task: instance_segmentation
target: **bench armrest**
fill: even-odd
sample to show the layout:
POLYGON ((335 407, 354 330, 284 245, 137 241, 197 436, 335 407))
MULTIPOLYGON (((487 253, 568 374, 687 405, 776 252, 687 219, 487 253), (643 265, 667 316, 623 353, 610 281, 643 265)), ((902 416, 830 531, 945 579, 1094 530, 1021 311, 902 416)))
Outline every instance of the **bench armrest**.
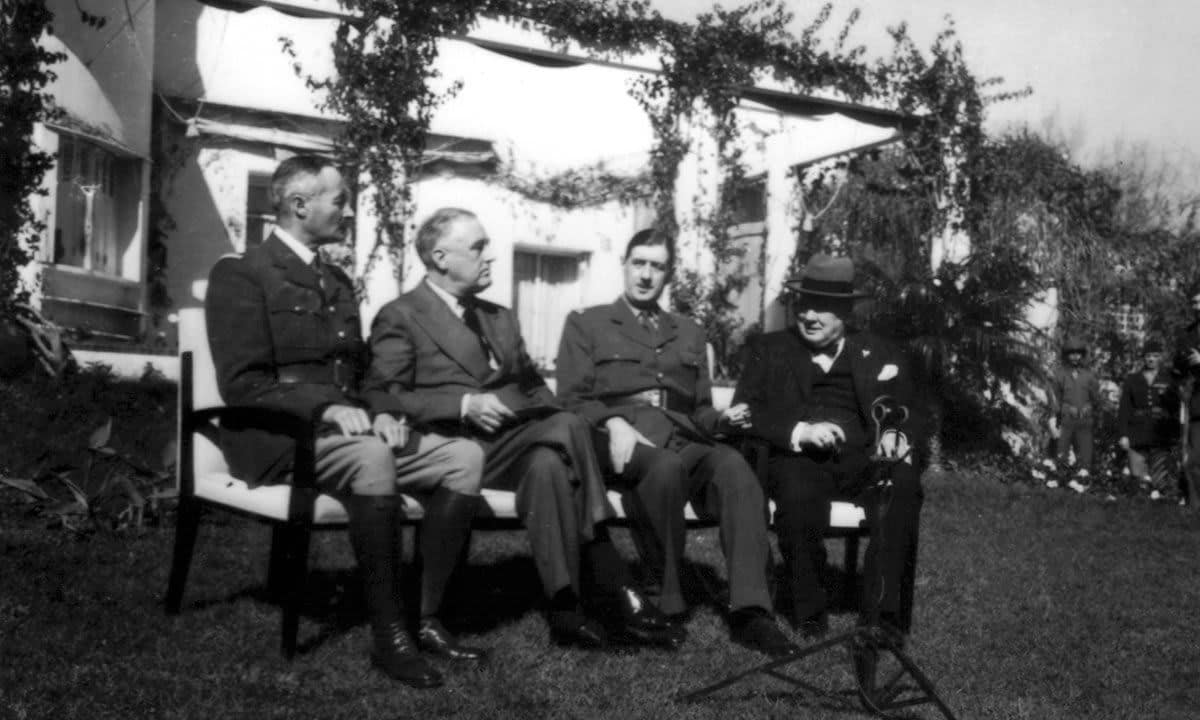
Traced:
POLYGON ((259 406, 240 406, 232 405, 193 410, 190 414, 188 430, 207 435, 216 428, 212 421, 235 424, 239 426, 261 429, 289 436, 295 443, 292 467, 292 487, 298 489, 312 489, 316 487, 314 470, 316 434, 320 424, 320 415, 315 413, 309 418, 279 409, 259 406))

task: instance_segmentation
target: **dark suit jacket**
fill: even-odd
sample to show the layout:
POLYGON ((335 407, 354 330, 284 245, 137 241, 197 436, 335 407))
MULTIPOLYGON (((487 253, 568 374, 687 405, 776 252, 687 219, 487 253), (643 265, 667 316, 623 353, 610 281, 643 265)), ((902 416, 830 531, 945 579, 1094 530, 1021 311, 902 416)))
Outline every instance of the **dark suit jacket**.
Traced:
MULTIPOLYGON (((341 270, 326 264, 325 291, 318 274, 275 235, 240 257, 224 257, 211 269, 205 302, 208 337, 222 399, 230 405, 258 405, 283 410, 307 419, 330 404, 366 405, 356 391, 365 358, 356 299, 349 279, 341 270)), ((279 481, 288 470, 293 444, 288 437, 256 429, 222 427, 221 443, 233 475, 253 484, 279 481)))
MULTIPOLYGON (((813 415, 810 399, 813 373, 819 371, 812 361, 812 354, 794 327, 754 337, 747 345, 744 370, 736 389, 733 401, 748 403, 753 425, 748 433, 769 442, 774 448, 790 452, 791 435, 796 423, 819 421, 825 419, 813 415)), ((912 448, 919 448, 922 426, 913 395, 913 377, 902 354, 896 347, 873 335, 862 333, 846 336, 843 352, 850 363, 856 397, 869 441, 873 442, 875 433, 871 407, 874 400, 883 395, 890 395, 910 410, 908 419, 896 427, 907 436, 912 448)), ((861 449, 869 454, 874 450, 870 446, 861 449)))
POLYGON ((1200 393, 1195 390, 1194 379, 1200 375, 1200 368, 1193 368, 1188 361, 1189 352, 1194 348, 1200 348, 1200 321, 1196 321, 1189 324, 1177 337, 1175 341, 1175 353, 1173 361, 1173 373, 1178 385, 1181 396, 1187 399, 1189 423, 1200 420, 1200 393))
POLYGON ((708 440, 716 431, 721 414, 712 407, 711 386, 707 364, 705 335, 699 325, 689 318, 666 312, 659 313, 659 331, 655 339, 643 328, 624 299, 619 297, 615 302, 571 313, 566 320, 556 362, 557 394, 566 406, 596 426, 611 416, 622 416, 658 447, 665 447, 679 429, 690 440, 708 440), (661 408, 630 402, 630 395, 645 390, 661 390, 666 404, 661 408))
POLYGON ((373 322, 371 336, 371 360, 366 381, 366 393, 375 408, 407 415, 416 426, 435 426, 442 434, 472 434, 460 420, 462 396, 467 393, 495 393, 509 408, 519 413, 557 406, 557 402, 527 354, 515 315, 511 310, 483 300, 477 300, 482 327, 500 366, 493 370, 479 347, 478 339, 425 282, 381 308, 373 322))

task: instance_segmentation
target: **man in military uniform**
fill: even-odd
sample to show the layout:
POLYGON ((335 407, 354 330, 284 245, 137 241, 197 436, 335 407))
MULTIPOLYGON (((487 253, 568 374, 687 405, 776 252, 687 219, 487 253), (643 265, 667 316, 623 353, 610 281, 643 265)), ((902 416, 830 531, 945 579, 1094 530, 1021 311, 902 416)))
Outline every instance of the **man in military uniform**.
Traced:
MULTIPOLYGON (((451 659, 479 660, 483 652, 459 645, 437 619, 444 587, 468 537, 480 490, 482 455, 471 442, 450 438, 434 438, 410 433, 402 416, 374 410, 358 392, 365 355, 356 298, 349 278, 338 268, 322 263, 317 249, 324 244, 343 242, 352 213, 350 194, 340 172, 330 160, 315 156, 295 156, 282 162, 273 175, 271 189, 279 225, 262 246, 220 260, 211 271, 206 298, 208 335, 221 395, 227 403, 281 409, 306 419, 319 418, 322 424, 315 444, 315 476, 323 491, 339 496, 347 511, 350 537, 365 581, 365 597, 373 641, 372 661, 386 674, 414 688, 441 685, 441 674, 418 652, 409 635, 400 585, 402 518, 396 487, 425 496, 425 517, 420 528, 423 569, 418 646, 426 652, 451 659)), ((289 482, 293 441, 263 428, 222 426, 221 444, 233 475, 253 485, 289 482)))
POLYGON ((1179 443, 1180 417, 1180 404, 1175 385, 1162 365, 1163 345, 1158 339, 1145 342, 1142 354, 1142 367, 1126 377, 1122 385, 1117 418, 1118 445, 1127 452, 1129 472, 1138 480, 1149 485, 1162 478, 1156 477, 1168 463, 1171 448, 1179 443))
POLYGON ((565 324, 556 365, 558 394, 565 404, 587 420, 597 432, 596 444, 611 485, 628 489, 626 507, 647 563, 662 575, 661 609, 676 616, 686 609, 678 575, 685 545, 684 506, 690 497, 695 508, 718 519, 729 576, 732 638, 737 642, 773 656, 788 655, 797 649, 773 621, 766 577, 769 555, 764 497, 753 471, 736 451, 715 441, 723 435, 750 422, 744 405, 718 412, 712 404, 704 331, 692 319, 663 310, 658 304, 673 265, 673 249, 665 237, 645 229, 632 237, 623 258, 624 294, 613 302, 570 314, 565 324))
POLYGON ((1062 351, 1064 362, 1054 373, 1052 388, 1051 432, 1057 435, 1057 450, 1060 466, 1066 469, 1071 451, 1075 453, 1077 479, 1070 480, 1073 489, 1081 490, 1091 472, 1093 455, 1093 444, 1095 420, 1102 405, 1098 380, 1094 372, 1086 365, 1087 345, 1083 338, 1071 335, 1064 343, 1062 351))

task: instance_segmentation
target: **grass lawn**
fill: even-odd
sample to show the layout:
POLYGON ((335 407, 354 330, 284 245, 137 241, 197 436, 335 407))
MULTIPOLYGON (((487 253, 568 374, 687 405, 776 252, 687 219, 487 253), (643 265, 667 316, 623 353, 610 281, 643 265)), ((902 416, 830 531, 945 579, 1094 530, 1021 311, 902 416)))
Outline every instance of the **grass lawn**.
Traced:
MULTIPOLYGON (((707 593, 696 587, 697 613, 682 651, 603 654, 550 648, 538 609, 538 583, 522 532, 477 533, 469 564, 452 589, 450 624, 472 642, 493 648, 494 659, 481 670, 451 670, 444 689, 414 692, 387 680, 367 665, 367 634, 345 534, 324 532, 314 541, 309 605, 300 633, 306 650, 290 664, 278 657, 280 612, 262 596, 269 532, 263 525, 215 513, 203 524, 181 615, 170 619, 162 611, 173 533, 170 523, 129 535, 98 533, 80 538, 34 513, 19 492, 0 486, 0 718, 354 718, 700 718, 865 717, 856 705, 799 695, 775 679, 758 678, 692 705, 677 705, 669 698, 759 662, 759 656, 731 645, 707 593)), ((1000 482, 993 467, 927 476, 915 624, 909 650, 960 718, 1194 719, 1200 716, 1200 639, 1195 618, 1200 604, 1200 518, 1172 504, 1133 498, 1107 502, 1097 496, 1000 482)), ((40 466, 74 455, 105 413, 116 418, 112 447, 153 464, 174 427, 170 388, 134 389, 86 377, 65 393, 38 386, 0 386, 0 474, 27 478, 40 466)), ((815 684, 848 691, 852 686, 848 655, 838 648, 797 666, 815 684)), ((723 576, 715 529, 693 532, 688 550, 695 577, 723 576)), ((853 617, 835 616, 834 631, 850 627, 853 617)), ((925 705, 907 717, 939 717, 925 705)), ((626 533, 616 532, 618 543, 632 556, 626 533)))
MULTIPOLYGON (((453 611, 463 634, 494 649, 495 659, 482 670, 452 671, 445 689, 417 692, 393 684, 367 667, 366 634, 352 580, 348 544, 340 533, 321 534, 315 544, 311 610, 301 629, 308 650, 290 664, 278 658, 278 610, 261 598, 268 530, 254 523, 217 515, 204 525, 182 616, 167 619, 161 609, 173 532, 155 527, 136 539, 99 534, 81 541, 60 530, 48 530, 7 492, 0 494, 0 718, 428 718, 435 717, 672 718, 853 717, 834 703, 788 695, 786 686, 768 677, 731 688, 698 705, 675 705, 668 697, 754 663, 758 657, 728 643, 718 617, 706 607, 696 614, 687 643, 679 653, 600 654, 550 648, 536 606, 536 576, 519 531, 477 534, 469 567, 458 580, 453 611)), ((1200 553, 1200 520, 1172 505, 1133 500, 1110 502, 1071 493, 1004 485, 965 473, 927 478, 928 499, 923 519, 916 626, 909 649, 960 718, 1200 718, 1200 654, 1194 620, 1200 592, 1194 568, 1200 553)), ((802 664, 815 683, 850 688, 849 662, 839 649, 802 664)), ((693 534, 688 554, 701 573, 722 573, 714 530, 693 534)), ((835 630, 850 625, 850 615, 835 616, 835 630)), ((914 717, 935 717, 927 706, 911 712, 914 717)))

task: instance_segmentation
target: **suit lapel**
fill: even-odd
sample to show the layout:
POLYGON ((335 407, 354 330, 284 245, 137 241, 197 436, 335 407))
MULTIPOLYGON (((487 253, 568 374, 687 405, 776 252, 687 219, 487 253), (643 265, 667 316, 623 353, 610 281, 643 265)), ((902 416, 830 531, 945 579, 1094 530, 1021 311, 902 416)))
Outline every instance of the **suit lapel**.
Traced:
POLYGON ((800 394, 799 402, 805 402, 811 396, 813 364, 811 351, 799 336, 797 331, 793 328, 785 335, 787 346, 785 352, 780 354, 780 359, 795 382, 800 394))
POLYGON ((480 359, 477 338, 444 302, 422 281, 412 292, 413 301, 417 311, 414 315, 416 322, 421 325, 436 345, 450 358, 482 384, 493 372, 485 357, 480 359))
POLYGON ((856 337, 847 337, 844 348, 850 365, 855 394, 864 417, 869 423, 871 418, 871 406, 875 398, 872 397, 871 382, 871 371, 874 366, 869 360, 869 350, 862 345, 856 337))

